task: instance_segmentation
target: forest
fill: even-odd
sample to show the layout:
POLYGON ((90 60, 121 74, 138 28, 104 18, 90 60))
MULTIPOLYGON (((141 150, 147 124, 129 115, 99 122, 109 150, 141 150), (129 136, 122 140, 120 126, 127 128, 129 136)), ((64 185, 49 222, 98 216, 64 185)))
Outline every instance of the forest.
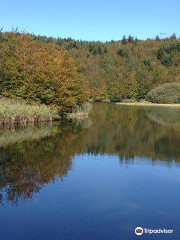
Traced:
MULTIPOLYGON (((158 35, 155 39, 140 40, 132 36, 124 37, 118 41, 113 40, 109 42, 74 40, 70 38, 66 39, 41 36, 18 31, 18 28, 10 32, 0 32, 0 93, 1 97, 24 100, 27 104, 43 104, 48 106, 57 108, 60 114, 71 112, 74 107, 79 106, 88 101, 107 101, 118 102, 124 99, 143 100, 150 91, 158 86, 169 83, 177 84, 173 85, 173 89, 180 89, 179 85, 180 81, 180 41, 175 34, 162 40, 158 35)), ((178 104, 180 100, 177 96, 178 104)), ((177 93, 179 97, 179 91, 177 90, 177 93)), ((154 97, 151 97, 152 102, 154 97)), ((167 104, 169 99, 166 99, 167 104)))
POLYGON ((180 83, 180 41, 174 33, 172 36, 162 39, 157 35, 155 39, 140 40, 131 36, 121 38, 123 40, 106 42, 84 41, 76 41, 70 38, 66 39, 57 38, 57 39, 40 36, 33 36, 42 43, 56 42, 56 44, 62 48, 64 46, 74 60, 77 68, 77 72, 83 75, 87 82, 90 93, 90 98, 95 101, 103 101, 107 100, 114 101, 120 101, 123 99, 144 99, 149 91, 154 88, 165 83, 180 83))

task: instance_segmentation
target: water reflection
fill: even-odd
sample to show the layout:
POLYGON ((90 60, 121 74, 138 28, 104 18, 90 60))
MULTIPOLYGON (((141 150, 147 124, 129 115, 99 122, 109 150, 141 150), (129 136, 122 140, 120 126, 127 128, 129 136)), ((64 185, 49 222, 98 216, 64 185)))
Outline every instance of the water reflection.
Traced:
POLYGON ((5 200, 10 201, 14 204, 18 204, 20 200, 25 201, 33 198, 33 194, 40 192, 43 186, 51 182, 55 182, 57 178, 64 179, 73 166, 73 159, 75 155, 84 154, 91 154, 95 155, 100 154, 115 155, 119 156, 120 161, 128 160, 132 161, 135 157, 144 157, 154 160, 161 160, 169 162, 180 162, 180 111, 166 108, 143 108, 119 106, 112 104, 94 104, 92 113, 89 119, 86 119, 66 125, 44 125, 33 127, 13 129, 0 129, 0 200, 2 204, 5 200))
POLYGON ((170 108, 163 107, 159 107, 157 110, 157 107, 148 107, 150 108, 146 108, 146 112, 148 117, 153 121, 160 125, 168 126, 178 130, 179 129, 180 131, 180 112, 179 108, 174 108, 168 107, 170 108))
POLYGON ((8 129, 4 130, 0 138, 1 147, 0 150, 0 186, 1 192, 0 197, 0 201, 3 202, 3 196, 7 201, 11 201, 17 205, 19 200, 23 200, 32 199, 34 193, 39 192, 43 186, 51 181, 54 182, 58 178, 64 178, 72 167, 72 158, 74 155, 73 143, 74 139, 74 135, 70 126, 63 128, 51 125, 42 125, 44 126, 13 130, 12 131, 8 129))
POLYGON ((153 160, 174 161, 180 161, 180 110, 176 109, 155 107, 157 108, 151 108, 123 106, 115 106, 111 104, 99 105, 97 104, 93 110, 93 124, 88 133, 88 139, 87 141, 88 151, 92 153, 102 153, 119 155, 120 159, 132 159, 136 156, 149 158, 153 160))
POLYGON ((52 136, 56 134, 58 130, 58 128, 55 124, 49 123, 37 125, 20 126, 16 125, 12 126, 5 126, 3 129, 1 126, 0 131, 0 147, 8 147, 14 144, 19 144, 25 141, 31 141, 38 140, 45 137, 50 136, 52 136))

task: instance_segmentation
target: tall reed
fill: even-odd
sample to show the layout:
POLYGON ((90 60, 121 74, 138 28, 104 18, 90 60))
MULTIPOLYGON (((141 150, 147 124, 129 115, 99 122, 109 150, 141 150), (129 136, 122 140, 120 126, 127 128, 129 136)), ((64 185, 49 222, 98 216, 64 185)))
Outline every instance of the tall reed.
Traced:
POLYGON ((58 113, 57 109, 48 106, 42 105, 30 105, 22 101, 18 100, 2 98, 0 98, 0 125, 7 124, 5 123, 12 124, 18 124, 35 123, 47 121, 53 121, 53 120, 58 118, 58 113))

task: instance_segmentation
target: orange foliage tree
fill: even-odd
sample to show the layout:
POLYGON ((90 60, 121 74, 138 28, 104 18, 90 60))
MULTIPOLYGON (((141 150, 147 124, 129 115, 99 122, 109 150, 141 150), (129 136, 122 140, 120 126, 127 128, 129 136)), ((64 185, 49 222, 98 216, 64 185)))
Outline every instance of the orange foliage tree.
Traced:
POLYGON ((88 97, 88 92, 85 81, 81 75, 77 73, 73 60, 64 48, 60 49, 56 43, 46 43, 46 44, 36 41, 32 34, 24 33, 10 32, 8 33, 1 33, 0 40, 0 57, 1 61, 0 68, 0 93, 2 96, 14 98, 20 98, 26 100, 28 103, 52 105, 57 106, 61 112, 69 112, 73 106, 82 104, 88 97))

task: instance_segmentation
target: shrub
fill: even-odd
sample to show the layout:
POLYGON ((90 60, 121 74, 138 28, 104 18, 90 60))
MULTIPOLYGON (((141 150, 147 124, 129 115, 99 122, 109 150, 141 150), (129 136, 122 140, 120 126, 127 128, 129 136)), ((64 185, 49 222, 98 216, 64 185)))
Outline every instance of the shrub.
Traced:
POLYGON ((135 99, 122 99, 121 102, 124 103, 134 103, 138 101, 135 99))
POLYGON ((166 83, 151 90, 146 96, 147 101, 154 103, 172 103, 170 104, 176 103, 180 103, 180 84, 176 83, 166 83))
POLYGON ((92 106, 92 104, 87 102, 79 106, 77 104, 74 108, 73 106, 72 113, 67 114, 67 118, 70 119, 83 118, 87 116, 89 116, 87 115, 91 112, 92 106))
POLYGON ((139 99, 138 102, 142 103, 146 102, 146 99, 139 99))

